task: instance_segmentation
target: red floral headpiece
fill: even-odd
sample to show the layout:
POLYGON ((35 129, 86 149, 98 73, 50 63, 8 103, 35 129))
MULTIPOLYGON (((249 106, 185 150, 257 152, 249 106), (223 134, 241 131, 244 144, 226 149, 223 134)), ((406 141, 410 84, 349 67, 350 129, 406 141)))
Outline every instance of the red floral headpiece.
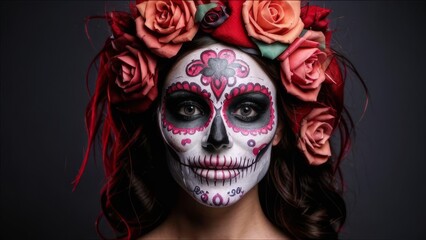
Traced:
POLYGON ((339 66, 329 46, 331 33, 328 28, 328 19, 329 9, 308 5, 301 7, 301 1, 265 0, 196 0, 192 1, 182 0, 136 0, 135 5, 131 5, 129 13, 112 12, 107 16, 113 35, 110 40, 110 48, 104 48, 106 58, 102 66, 107 73, 108 100, 117 110, 130 113, 138 113, 146 111, 158 96, 158 72, 157 63, 160 58, 171 58, 178 54, 183 44, 192 40, 199 30, 218 40, 235 46, 252 53, 257 53, 266 58, 276 60, 280 67, 281 82, 286 92, 301 101, 294 124, 293 129, 299 137, 298 146, 305 154, 311 164, 316 165, 326 162, 331 154, 328 138, 335 126, 336 112, 332 107, 318 101, 318 97, 324 84, 331 84, 332 95, 337 98, 342 98, 342 79, 339 66))

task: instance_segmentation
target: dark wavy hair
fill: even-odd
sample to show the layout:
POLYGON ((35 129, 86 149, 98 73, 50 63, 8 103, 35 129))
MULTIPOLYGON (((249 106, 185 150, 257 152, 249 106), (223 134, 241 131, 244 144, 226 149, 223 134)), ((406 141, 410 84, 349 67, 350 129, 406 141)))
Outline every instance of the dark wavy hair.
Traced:
MULTIPOLYGON (((179 187, 174 181, 168 171, 164 155, 165 149, 158 126, 156 114, 159 97, 144 113, 124 113, 116 109, 107 99, 108 81, 114 80, 110 68, 110 52, 112 40, 108 39, 103 48, 93 61, 89 70, 94 66, 98 71, 95 88, 86 110, 86 123, 88 134, 88 148, 74 185, 79 182, 96 141, 100 141, 106 181, 101 192, 102 211, 96 223, 100 237, 105 238, 99 229, 100 219, 105 218, 116 233, 115 239, 134 239, 154 229, 163 221, 174 206, 174 200, 179 187)), ((273 147, 270 167, 265 177, 259 184, 259 196, 263 211, 270 221, 292 239, 337 239, 339 232, 345 221, 346 215, 345 203, 342 197, 343 189, 343 181, 340 169, 340 163, 350 148, 354 124, 343 103, 343 85, 338 86, 338 91, 327 84, 323 85, 318 100, 336 110, 336 128, 340 144, 334 144, 332 157, 324 164, 317 166, 310 165, 303 154, 297 147, 297 137, 290 127, 295 124, 297 108, 304 103, 287 93, 281 83, 278 62, 252 55, 274 82, 277 92, 278 116, 282 133, 281 142, 273 147)), ((162 82, 173 63, 190 51, 217 42, 198 33, 193 41, 183 45, 177 57, 159 60, 159 81, 158 88, 162 89, 162 82)), ((349 60, 337 52, 333 52, 334 56, 332 63, 335 67, 327 73, 334 79, 346 80, 346 70, 350 70, 363 82, 361 77, 349 60)))

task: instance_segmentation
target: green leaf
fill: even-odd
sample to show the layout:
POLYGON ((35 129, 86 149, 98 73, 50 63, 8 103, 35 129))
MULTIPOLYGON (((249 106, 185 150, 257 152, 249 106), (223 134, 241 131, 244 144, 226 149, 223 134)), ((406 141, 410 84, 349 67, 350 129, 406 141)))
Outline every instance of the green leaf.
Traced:
POLYGON ((217 7, 217 3, 209 3, 207 4, 198 5, 197 8, 197 12, 196 10, 195 20, 196 22, 200 22, 204 17, 207 12, 211 9, 217 7))
POLYGON ((289 44, 285 44, 278 42, 274 42, 276 43, 269 44, 253 39, 253 40, 258 47, 261 52, 262 56, 273 60, 274 59, 278 57, 280 55, 288 48, 289 44))

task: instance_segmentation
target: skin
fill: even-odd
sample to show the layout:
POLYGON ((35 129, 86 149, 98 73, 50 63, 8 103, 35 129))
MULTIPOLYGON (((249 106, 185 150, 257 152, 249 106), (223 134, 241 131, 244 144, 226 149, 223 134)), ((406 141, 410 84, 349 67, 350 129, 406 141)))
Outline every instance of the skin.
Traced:
POLYGON ((166 79, 162 95, 162 102, 159 108, 159 125, 168 148, 167 157, 169 168, 176 182, 181 186, 177 201, 176 207, 161 225, 140 239, 177 239, 181 238, 200 239, 287 239, 280 231, 271 224, 262 211, 258 196, 258 183, 265 175, 269 165, 271 147, 279 142, 281 136, 275 133, 278 127, 275 100, 275 87, 267 75, 250 56, 236 49, 220 44, 214 44, 205 48, 195 50, 177 62, 166 79), (202 57, 214 56, 208 65, 201 62, 202 57), (225 61, 226 57, 219 57, 222 52, 235 56, 231 60, 225 61))
POLYGON ((197 203, 185 192, 181 192, 177 202, 177 206, 166 220, 158 227, 146 235, 139 239, 147 239, 225 239, 289 239, 278 229, 271 224, 265 216, 262 211, 258 197, 258 190, 256 186, 239 201, 232 205, 225 208, 213 208, 197 203))

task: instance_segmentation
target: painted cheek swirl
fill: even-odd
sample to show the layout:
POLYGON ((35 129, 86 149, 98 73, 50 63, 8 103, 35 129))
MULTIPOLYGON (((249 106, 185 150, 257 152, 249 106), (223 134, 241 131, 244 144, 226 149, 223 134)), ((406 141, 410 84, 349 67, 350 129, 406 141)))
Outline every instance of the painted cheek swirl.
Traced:
MULTIPOLYGON (((182 134, 186 135, 187 134, 191 135, 195 134, 195 132, 199 131, 203 131, 209 124, 213 116, 211 113, 206 123, 200 126, 189 128, 181 128, 177 127, 171 122, 167 120, 166 113, 166 101, 164 97, 161 109, 161 118, 163 127, 170 131, 174 134, 182 134)), ((207 90, 202 90, 200 86, 193 82, 189 83, 186 81, 182 82, 177 82, 172 84, 168 87, 166 91, 166 95, 170 94, 177 91, 186 91, 194 93, 202 97, 203 98, 208 100, 209 106, 212 110, 213 106, 212 103, 209 99, 211 94, 206 91, 207 90)), ((183 139, 181 143, 184 146, 190 143, 192 139, 183 139)))
MULTIPOLYGON (((225 94, 224 111, 226 112, 233 99, 238 96, 247 93, 261 93, 268 97, 271 104, 269 104, 269 121, 263 126, 258 128, 252 129, 248 129, 237 126, 231 122, 227 114, 224 114, 225 121, 228 127, 232 129, 236 133, 240 133, 245 136, 250 135, 255 136, 263 134, 267 134, 273 129, 274 123, 275 113, 272 102, 272 96, 268 88, 258 83, 249 83, 245 84, 241 84, 237 87, 233 88, 229 93, 225 94)), ((248 143, 248 145, 254 145, 249 143, 248 143)))
POLYGON ((201 74, 201 83, 205 86, 210 85, 212 91, 216 99, 219 100, 227 86, 231 87, 236 84, 236 77, 243 78, 247 77, 250 70, 248 64, 237 58, 235 52, 229 49, 224 49, 217 53, 213 50, 207 50, 202 52, 199 60, 195 60, 188 64, 186 68, 186 74, 191 77, 194 77, 201 74))

